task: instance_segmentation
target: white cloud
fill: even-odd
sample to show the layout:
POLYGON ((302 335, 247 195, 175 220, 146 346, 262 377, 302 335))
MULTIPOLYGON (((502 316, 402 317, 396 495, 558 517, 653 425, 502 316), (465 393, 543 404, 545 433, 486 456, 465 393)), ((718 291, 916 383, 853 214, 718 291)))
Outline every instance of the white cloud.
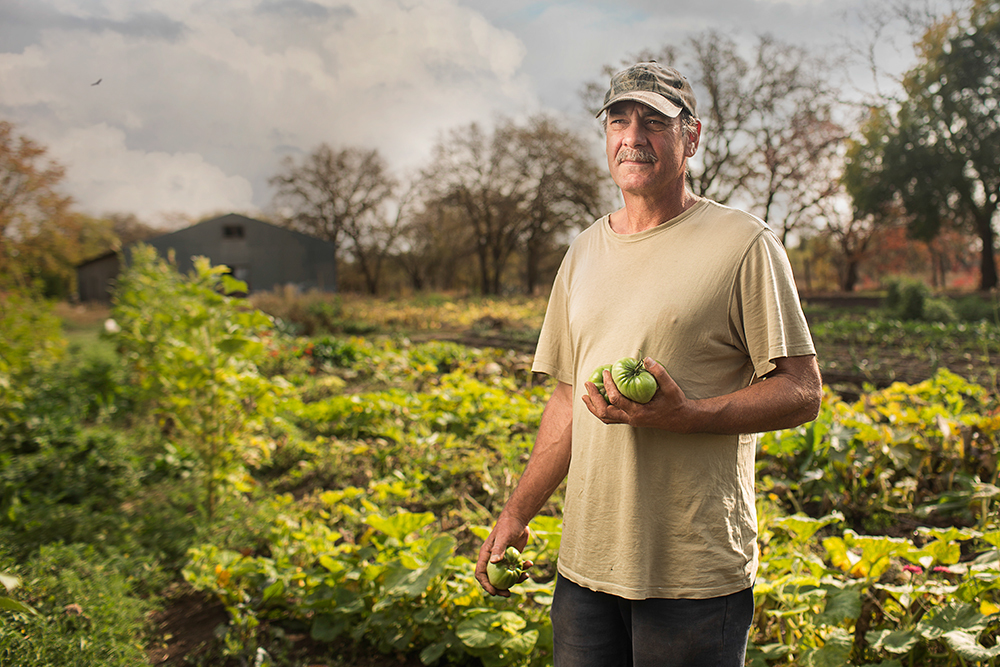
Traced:
POLYGON ((141 219, 158 224, 175 216, 195 218, 208 212, 249 211, 253 209, 251 184, 242 176, 230 176, 195 153, 146 152, 127 149, 124 131, 101 124, 85 128, 73 128, 52 145, 51 156, 67 167, 67 179, 73 186, 74 194, 90 208, 99 213, 134 213, 141 219))
POLYGON ((526 48, 513 34, 490 25, 480 13, 449 0, 215 0, 210 3, 169 0, 44 0, 19 14, 22 23, 37 15, 44 24, 23 33, 37 35, 36 42, 15 53, 0 53, 0 78, 4 83, 0 116, 15 122, 21 132, 49 146, 53 155, 73 157, 66 184, 85 210, 147 210, 170 202, 152 193, 168 188, 189 211, 203 202, 215 213, 217 200, 265 206, 271 194, 266 180, 277 171, 281 155, 308 152, 319 144, 376 146, 391 163, 414 166, 425 160, 439 133, 458 124, 491 120, 497 111, 518 112, 537 105, 529 80, 521 71, 526 48), (206 188, 221 187, 225 191, 213 200, 206 188), (84 154, 78 145, 94 149, 84 154), (186 178, 180 166, 192 170, 186 178))

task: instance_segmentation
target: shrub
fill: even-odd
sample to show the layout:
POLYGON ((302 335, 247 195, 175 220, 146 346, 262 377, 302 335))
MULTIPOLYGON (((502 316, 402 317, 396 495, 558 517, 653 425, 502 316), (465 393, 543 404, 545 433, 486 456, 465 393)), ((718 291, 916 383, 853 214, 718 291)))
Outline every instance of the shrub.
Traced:
POLYGON ((984 297, 978 294, 970 294, 954 300, 954 309, 958 318, 963 321, 970 322, 986 321, 991 322, 997 322, 997 313, 998 305, 994 299, 984 297))
MULTIPOLYGON (((49 545, 41 548, 22 573, 23 586, 15 591, 18 597, 36 610, 37 614, 0 611, 0 665, 59 665, 63 667, 129 667, 147 663, 142 637, 146 617, 153 605, 135 594, 128 572, 138 565, 124 556, 100 554, 94 547, 78 545, 49 545)), ((8 565, 0 555, 0 570, 8 565)))
POLYGON ((923 319, 925 304, 931 295, 930 289, 921 281, 914 279, 901 277, 892 279, 888 284, 884 305, 894 316, 906 321, 923 319))
POLYGON ((921 319, 930 322, 937 322, 948 323, 958 321, 958 316, 950 300, 941 298, 931 298, 924 301, 923 310, 921 319))
POLYGON ((255 363, 266 353, 262 334, 271 334, 272 318, 247 307, 245 302, 223 294, 245 292, 246 284, 229 277, 227 266, 212 266, 206 257, 195 258, 193 271, 184 277, 149 246, 139 246, 132 252, 132 264, 120 279, 114 298, 114 316, 120 328, 118 339, 146 407, 174 432, 174 437, 197 452, 204 472, 205 501, 203 507, 211 519, 220 488, 228 488, 245 476, 245 458, 267 456, 262 439, 252 437, 264 427, 285 387, 261 375, 255 363))
POLYGON ((127 434, 106 427, 74 430, 58 422, 45 438, 36 432, 34 440, 24 439, 20 451, 0 451, 0 526, 12 531, 20 554, 46 542, 62 540, 92 541, 112 529, 120 522, 119 507, 138 490, 142 479, 144 464, 127 434))
POLYGON ((62 336, 60 324, 49 303, 36 297, 28 291, 12 289, 7 291, 0 291, 0 439, 3 439, 3 424, 11 419, 11 413, 22 406, 24 398, 24 385, 36 374, 52 367, 64 354, 66 342, 62 336))

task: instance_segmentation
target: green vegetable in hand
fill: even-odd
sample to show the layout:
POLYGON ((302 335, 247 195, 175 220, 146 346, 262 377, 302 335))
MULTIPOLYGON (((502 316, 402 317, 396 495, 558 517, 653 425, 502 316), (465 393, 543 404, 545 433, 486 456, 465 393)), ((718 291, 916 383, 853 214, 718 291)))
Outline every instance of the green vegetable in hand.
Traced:
POLYGON ((508 546, 501 560, 495 563, 491 562, 487 564, 487 573, 490 583, 499 590, 507 590, 521 579, 523 564, 519 551, 514 546, 508 546))
POLYGON ((588 381, 594 383, 602 396, 607 402, 607 393, 604 384, 603 370, 612 370, 612 364, 604 364, 595 369, 588 379, 588 381))
POLYGON ((642 359, 627 357, 614 363, 611 369, 612 379, 622 395, 631 400, 640 403, 646 403, 650 401, 657 389, 657 383, 655 378, 645 367, 642 359))

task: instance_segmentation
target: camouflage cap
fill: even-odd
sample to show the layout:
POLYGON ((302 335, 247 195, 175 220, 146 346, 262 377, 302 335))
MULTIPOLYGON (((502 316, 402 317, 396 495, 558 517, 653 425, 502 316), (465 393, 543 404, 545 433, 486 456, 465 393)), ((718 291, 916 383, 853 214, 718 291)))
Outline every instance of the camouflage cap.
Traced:
POLYGON ((643 62, 632 66, 614 75, 611 79, 611 85, 605 96, 603 105, 596 115, 599 115, 616 102, 628 100, 640 102, 671 118, 677 117, 683 110, 687 110, 693 117, 697 118, 695 95, 691 86, 685 77, 673 68, 662 66, 655 62, 643 62))

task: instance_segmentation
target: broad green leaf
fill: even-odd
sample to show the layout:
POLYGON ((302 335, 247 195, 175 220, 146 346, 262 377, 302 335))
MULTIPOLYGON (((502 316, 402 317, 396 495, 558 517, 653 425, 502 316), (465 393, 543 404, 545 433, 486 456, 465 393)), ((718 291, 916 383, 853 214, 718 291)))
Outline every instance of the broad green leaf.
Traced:
POLYGON ((336 574, 344 570, 346 566, 342 562, 335 559, 329 555, 321 555, 318 560, 319 564, 330 572, 336 574))
POLYGON ((940 540, 936 540, 927 544, 920 550, 907 555, 907 558, 912 561, 921 563, 925 568, 930 567, 936 562, 946 565, 957 563, 961 556, 961 546, 955 542, 948 542, 940 540), (932 560, 928 563, 924 556, 929 556, 932 560))
POLYGON ((797 542, 807 542, 819 530, 828 525, 838 522, 843 521, 844 517, 842 513, 837 511, 819 518, 808 517, 807 515, 799 514, 780 518, 774 523, 795 534, 797 542))
POLYGON ((455 631, 460 640, 468 647, 478 649, 488 648, 499 644, 506 637, 501 627, 500 612, 489 612, 466 619, 457 626, 455 631))
POLYGON ((544 550, 558 553, 561 545, 562 525, 561 517, 547 516, 537 516, 529 523, 529 527, 533 534, 543 541, 545 545, 544 550))
POLYGON ((343 616, 336 619, 326 614, 321 614, 314 618, 311 630, 311 637, 317 641, 328 642, 335 640, 347 627, 347 621, 343 616))
POLYGON ((505 638, 501 643, 501 647, 506 650, 510 650, 525 655, 529 655, 534 649, 538 639, 539 633, 538 629, 534 629, 516 633, 505 638))
POLYGON ((882 629, 878 631, 871 631, 866 634, 866 640, 871 644, 874 649, 883 650, 895 654, 906 654, 920 641, 920 637, 915 631, 882 629))
POLYGON ((246 348, 248 344, 252 342, 248 338, 235 336, 231 336, 222 339, 218 342, 218 346, 221 351, 228 355, 234 355, 246 348))
POLYGON ((446 641, 441 641, 424 648, 420 653, 420 659, 423 665, 431 665, 437 663, 438 661, 450 646, 450 642, 446 641))
POLYGON ((1000 644, 990 648, 982 646, 975 635, 969 633, 961 630, 954 630, 944 634, 943 638, 948 645, 960 656, 965 660, 982 661, 990 660, 1000 656, 1000 644))
POLYGON ((31 607, 25 604, 9 598, 4 597, 0 597, 0 609, 16 612, 23 613, 37 614, 37 612, 31 607))
POLYGON ((366 518, 366 523, 375 529, 401 541, 407 536, 420 530, 436 520, 434 514, 430 512, 418 513, 412 513, 401 509, 396 515, 387 518, 376 514, 371 515, 366 518))
POLYGON ((859 559, 849 552, 847 545, 843 539, 839 537, 828 537, 823 540, 822 543, 827 552, 827 556, 833 565, 845 572, 851 572, 855 565, 859 559))
POLYGON ((454 553, 456 544, 455 538, 450 535, 440 535, 433 540, 427 548, 426 555, 430 560, 437 561, 443 558, 446 560, 454 553))
POLYGON ((526 626, 526 622, 524 618, 515 612, 509 611, 501 611, 499 614, 499 622, 501 627, 505 632, 513 634, 519 632, 526 626))
POLYGON ((794 647, 790 645, 781 643, 772 643, 756 647, 766 660, 776 660, 784 657, 793 651, 794 647))
POLYGON ((489 536, 491 532, 489 528, 485 526, 470 526, 469 529, 478 539, 485 541, 489 536))
POLYGON ((278 580, 265 588, 262 597, 262 603, 266 603, 276 598, 280 598, 285 592, 285 585, 282 580, 278 580))
POLYGON ((221 279, 223 291, 227 294, 246 293, 248 289, 248 286, 246 282, 235 278, 228 274, 222 274, 221 279))
POLYGON ((375 611, 393 603, 392 598, 398 596, 414 598, 426 591, 434 577, 440 572, 440 568, 436 569, 427 566, 406 573, 398 577, 391 577, 391 581, 387 581, 388 587, 383 598, 377 601, 375 605, 375 611))
POLYGON ((852 548, 861 548, 861 560, 858 565, 868 579, 877 579, 891 564, 892 556, 904 556, 913 550, 912 543, 902 538, 895 538, 883 536, 867 536, 853 535, 849 537, 845 533, 845 540, 852 548))
POLYGON ((921 619, 917 627, 917 632, 925 639, 931 641, 941 638, 945 634, 954 630, 970 631, 976 633, 981 632, 986 626, 986 618, 980 613, 975 605, 962 603, 953 603, 937 608, 933 613, 921 619))
POLYGON ((982 536, 979 532, 974 530, 955 527, 950 527, 946 529, 927 527, 921 527, 917 529, 917 535, 926 536, 938 540, 946 542, 963 541, 982 536))
POLYGON ((989 531, 981 534, 981 538, 985 541, 991 545, 995 547, 1000 548, 1000 530, 995 530, 993 531, 989 531))
POLYGON ((846 620, 855 620, 860 616, 862 592, 859 587, 852 586, 844 588, 828 587, 826 597, 827 602, 825 609, 821 615, 816 618, 818 623, 830 625, 837 625, 846 620))
POLYGON ((812 667, 842 667, 848 663, 852 647, 852 637, 847 631, 841 628, 835 628, 826 637, 823 646, 808 653, 806 659, 806 664, 812 667))

